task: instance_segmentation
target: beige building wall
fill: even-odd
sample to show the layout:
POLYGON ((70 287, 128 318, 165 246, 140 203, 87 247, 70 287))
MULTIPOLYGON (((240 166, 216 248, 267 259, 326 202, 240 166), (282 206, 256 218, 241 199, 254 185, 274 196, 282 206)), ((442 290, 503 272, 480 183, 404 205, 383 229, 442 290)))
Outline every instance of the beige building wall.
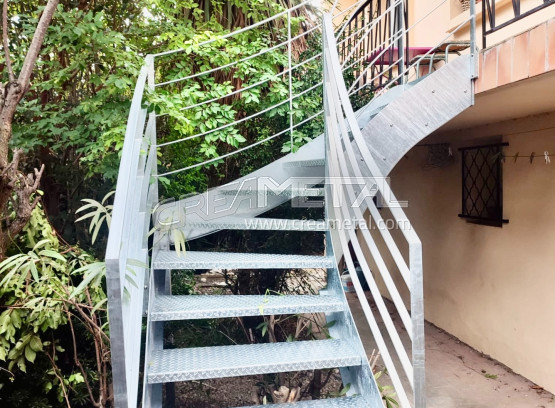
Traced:
MULTIPOLYGON (((460 0, 448 0, 438 7, 442 0, 409 0, 409 25, 413 24, 437 7, 437 9, 424 19, 422 23, 416 25, 411 33, 410 42, 412 46, 434 46, 452 32, 451 40, 468 40, 470 36, 470 23, 465 23, 457 32, 453 33, 469 16, 469 11, 463 11, 460 0)), ((487 48, 530 29, 555 16, 555 5, 552 5, 487 36, 487 48)), ((500 25, 514 17, 511 0, 496 0, 496 24, 500 25)), ((482 49, 482 1, 476 3, 476 23, 477 29, 476 34, 477 46, 482 49)), ((521 0, 521 14, 541 4, 543 0, 521 0)))
MULTIPOLYGON (((515 22, 500 30, 487 36, 487 48, 504 41, 536 26, 555 16, 555 4, 537 12, 525 18, 515 22)), ((511 0, 496 0, 496 24, 499 25, 506 21, 511 20, 514 16, 511 0)), ((477 28, 476 35, 478 48, 482 48, 482 4, 480 1, 477 5, 477 28)), ((448 27, 448 32, 452 32, 457 27, 458 27, 468 14, 465 12, 455 15, 456 7, 452 7, 453 14, 448 27)), ((541 4, 543 0, 521 0, 521 14, 541 4)), ((454 35, 454 39, 463 40, 469 38, 469 24, 466 24, 463 28, 454 35)), ((458 3, 458 0, 451 0, 451 4, 458 3)), ((489 29, 489 22, 487 26, 489 29)))
POLYGON ((406 211, 423 243, 426 319, 482 352, 502 362, 518 373, 541 385, 551 392, 555 392, 555 245, 555 156, 552 164, 546 165, 543 156, 544 150, 555 154, 555 113, 499 123, 436 136, 424 142, 450 141, 455 155, 454 162, 446 167, 434 168, 426 164, 427 147, 415 147, 392 172, 392 185, 398 199, 410 201, 406 211), (530 155, 533 151, 538 156, 531 165, 528 159, 520 159, 515 163, 509 159, 503 166, 504 215, 510 222, 501 228, 472 224, 458 217, 461 210, 461 168, 459 147, 496 141, 499 136, 511 145, 505 148, 506 154, 530 155))
MULTIPOLYGON (((410 32, 409 39, 411 46, 433 46, 437 44, 449 34, 453 32, 469 15, 469 11, 462 11, 461 0, 409 0, 409 26, 421 20, 410 32), (429 16, 425 17, 428 13, 435 9, 429 16)), ((552 5, 488 36, 487 47, 492 46, 529 29, 555 16, 555 5, 552 5)), ((512 0, 496 0, 496 21, 498 25, 513 17, 512 0)), ((482 3, 478 1, 476 5, 477 17, 477 30, 476 35, 478 48, 482 46, 482 3)), ((467 23, 449 39, 458 40, 468 40, 470 36, 469 31, 469 23, 467 23)), ((541 4, 543 0, 521 0, 521 13, 541 4)), ((341 10, 355 3, 355 0, 342 0, 338 3, 341 10)))

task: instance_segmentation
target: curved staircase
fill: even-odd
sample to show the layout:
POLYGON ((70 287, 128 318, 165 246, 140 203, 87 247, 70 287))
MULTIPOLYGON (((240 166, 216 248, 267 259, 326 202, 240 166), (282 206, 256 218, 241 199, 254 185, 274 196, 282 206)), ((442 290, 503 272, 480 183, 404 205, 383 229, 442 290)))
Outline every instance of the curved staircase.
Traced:
MULTIPOLYGON (((155 59, 168 53, 149 56, 139 78, 131 108, 120 169, 106 257, 115 402, 116 407, 137 407, 142 318, 146 316, 146 348, 144 356, 142 407, 162 407, 164 397, 163 383, 307 370, 339 368, 343 384, 350 384, 349 393, 341 397, 285 404, 284 407, 383 407, 381 392, 375 380, 342 287, 338 262, 343 258, 401 407, 425 408, 423 280, 421 244, 384 178, 412 146, 473 104, 474 39, 469 52, 421 78, 413 77, 422 59, 428 61, 436 46, 412 63, 406 62, 408 37, 405 0, 360 1, 344 12, 325 14, 321 28, 324 42, 322 46, 325 132, 295 151, 233 182, 191 197, 158 204, 157 169, 156 113, 148 114, 141 104, 145 88, 155 89, 155 59), (295 315, 308 313, 323 314, 330 325, 328 338, 306 341, 174 349, 164 348, 164 324, 174 321, 268 315, 295 315), (294 270, 325 270, 327 286, 316 294, 294 295, 203 295, 181 296, 171 294, 171 270, 225 269, 294 270), (222 230, 258 230, 302 234, 323 233, 327 251, 320 255, 247 253, 200 251, 180 251, 175 229, 191 240, 222 230), (293 199, 304 200, 308 197, 321 197, 325 220, 264 218, 262 214, 293 199), (379 226, 383 218, 373 199, 378 191, 403 233, 408 252, 402 251, 387 228, 377 228, 386 246, 378 246, 373 233, 361 225, 369 217, 379 226), (376 280, 380 275, 411 342, 406 348, 384 302, 376 280), (410 304, 405 305, 384 257, 392 258, 410 293, 410 304), (375 87, 375 97, 355 114, 349 97, 367 87, 375 87), (355 259, 359 264, 378 312, 372 310, 357 275, 355 259), (345 84, 343 69, 362 60, 353 83, 345 84), (147 235, 152 223, 165 225, 154 233, 154 246, 149 257, 147 235), (389 30, 382 42, 360 48, 378 30, 389 30), (371 270, 365 252, 369 253, 378 270, 371 270), (333 20, 339 16, 347 22, 334 28, 333 20), (389 54, 390 62, 384 67, 384 56, 389 54), (343 227, 349 220, 355 220, 351 227, 343 227)), ((263 22, 268 24, 278 18, 291 18, 292 11, 309 3, 305 2, 263 22)), ((474 3, 468 21, 475 23, 474 3)), ((291 48, 291 35, 283 47, 291 48)))

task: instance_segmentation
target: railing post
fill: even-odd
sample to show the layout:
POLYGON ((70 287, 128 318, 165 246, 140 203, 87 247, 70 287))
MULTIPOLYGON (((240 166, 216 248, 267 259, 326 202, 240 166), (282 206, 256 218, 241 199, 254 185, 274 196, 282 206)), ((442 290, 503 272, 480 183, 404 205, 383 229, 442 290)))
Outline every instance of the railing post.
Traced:
POLYGON ((482 8, 482 18, 481 16, 482 24, 482 48, 485 49, 486 47, 486 9, 485 2, 488 0, 483 0, 481 8, 482 8))
POLYGON ((409 243, 409 251, 411 294, 411 316, 413 332, 412 357, 414 381, 414 408, 426 408, 426 402, 425 362, 425 343, 424 320, 423 278, 422 255, 422 246, 420 242, 409 243))
MULTIPOLYGON (((471 78, 477 78, 477 57, 476 34, 476 0, 470 0, 470 13, 471 17, 470 24, 470 41, 471 63, 471 78)), ((482 14, 482 21, 485 21, 485 16, 486 15, 482 14)), ((483 37, 485 42, 485 35, 484 37, 483 37)))
MULTIPOLYGON (((397 24, 398 26, 397 31, 397 35, 399 36, 397 45, 399 62, 398 66, 401 73, 404 72, 405 66, 405 46, 409 46, 405 42, 405 37, 406 32, 404 24, 404 0, 400 0, 398 6, 395 8, 397 13, 397 24)), ((405 76, 403 73, 400 77, 400 84, 405 84, 405 76)))

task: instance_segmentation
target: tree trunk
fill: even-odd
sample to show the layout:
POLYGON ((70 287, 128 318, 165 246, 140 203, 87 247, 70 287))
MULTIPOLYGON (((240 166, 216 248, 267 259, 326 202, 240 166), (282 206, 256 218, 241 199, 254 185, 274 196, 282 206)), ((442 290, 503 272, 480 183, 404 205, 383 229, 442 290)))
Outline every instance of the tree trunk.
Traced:
POLYGON ((1 114, 0 117, 0 169, 4 169, 8 166, 9 148, 9 142, 11 138, 12 132, 12 119, 5 118, 5 115, 1 114))
POLYGON ((60 0, 49 0, 42 12, 26 56, 17 79, 12 66, 9 48, 8 27, 8 0, 3 0, 2 17, 2 41, 9 81, 0 85, 0 260, 5 258, 7 249, 12 241, 28 222, 32 212, 38 203, 38 197, 34 196, 38 188, 44 167, 43 165, 40 170, 35 169, 34 175, 30 174, 26 175, 19 170, 19 163, 23 154, 21 150, 15 149, 10 162, 10 143, 12 136, 12 124, 17 107, 30 85, 31 77, 42 47, 46 33, 58 4, 60 0))

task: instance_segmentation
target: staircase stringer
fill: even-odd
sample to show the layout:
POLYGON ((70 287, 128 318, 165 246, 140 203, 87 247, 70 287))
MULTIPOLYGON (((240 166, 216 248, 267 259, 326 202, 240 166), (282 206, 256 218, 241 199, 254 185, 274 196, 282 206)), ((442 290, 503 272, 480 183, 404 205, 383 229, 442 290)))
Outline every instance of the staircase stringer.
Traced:
POLYGON ((401 158, 411 149, 423 139, 468 108, 473 105, 472 72, 473 59, 469 54, 456 59, 422 80, 417 84, 403 92, 401 96, 391 102, 376 115, 362 130, 362 135, 380 170, 382 175, 388 175, 401 158))

